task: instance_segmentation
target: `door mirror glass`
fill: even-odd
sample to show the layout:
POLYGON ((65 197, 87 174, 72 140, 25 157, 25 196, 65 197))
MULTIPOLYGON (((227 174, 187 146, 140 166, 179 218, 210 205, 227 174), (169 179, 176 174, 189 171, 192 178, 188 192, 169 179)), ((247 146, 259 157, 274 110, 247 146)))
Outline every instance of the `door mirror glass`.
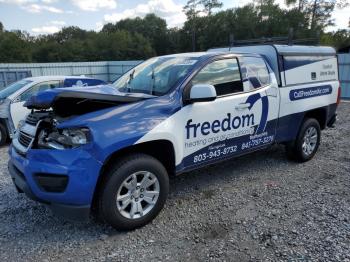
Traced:
POLYGON ((199 102, 204 102, 211 101, 215 100, 217 96, 215 87, 213 85, 207 84, 196 84, 192 86, 190 90, 190 96, 189 100, 190 103, 199 102))

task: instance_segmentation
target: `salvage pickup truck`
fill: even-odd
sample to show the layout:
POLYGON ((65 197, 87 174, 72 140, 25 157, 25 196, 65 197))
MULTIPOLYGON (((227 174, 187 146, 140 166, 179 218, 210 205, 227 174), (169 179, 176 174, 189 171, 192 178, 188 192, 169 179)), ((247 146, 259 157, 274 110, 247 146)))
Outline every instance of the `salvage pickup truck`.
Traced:
POLYGON ((80 88, 53 89, 39 93, 28 100, 25 105, 31 112, 16 133, 9 150, 10 157, 9 170, 16 188, 31 198, 49 205, 55 213, 68 218, 83 219, 93 213, 117 229, 127 230, 143 226, 155 218, 165 204, 169 188, 169 176, 186 172, 269 147, 276 143, 285 144, 288 157, 303 162, 312 159, 320 144, 321 130, 334 125, 340 94, 337 59, 334 49, 329 47, 286 46, 282 45, 260 45, 163 56, 149 59, 128 72, 111 85, 80 88))

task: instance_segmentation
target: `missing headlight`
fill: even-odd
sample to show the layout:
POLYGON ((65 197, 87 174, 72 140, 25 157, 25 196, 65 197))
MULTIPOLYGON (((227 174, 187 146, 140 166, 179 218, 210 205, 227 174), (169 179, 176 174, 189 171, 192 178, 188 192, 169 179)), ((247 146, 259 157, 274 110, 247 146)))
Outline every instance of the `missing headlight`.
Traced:
POLYGON ((75 129, 57 129, 52 131, 45 129, 41 130, 38 137, 38 144, 39 148, 46 148, 59 149, 59 150, 75 148, 86 144, 90 142, 90 133, 89 129, 85 128, 77 128, 75 129))

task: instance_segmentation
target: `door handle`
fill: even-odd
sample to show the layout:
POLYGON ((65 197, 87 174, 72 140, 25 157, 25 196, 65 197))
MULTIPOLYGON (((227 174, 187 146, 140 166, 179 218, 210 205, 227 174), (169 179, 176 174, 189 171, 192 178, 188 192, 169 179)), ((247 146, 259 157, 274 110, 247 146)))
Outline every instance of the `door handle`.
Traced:
POLYGON ((12 103, 16 103, 20 102, 20 98, 19 97, 15 98, 12 102, 12 103))
POLYGON ((249 103, 240 103, 242 104, 238 104, 235 108, 237 110, 243 110, 247 109, 252 105, 249 103))
POLYGON ((279 91, 277 87, 271 87, 266 90, 266 95, 272 97, 278 97, 278 93, 279 91))

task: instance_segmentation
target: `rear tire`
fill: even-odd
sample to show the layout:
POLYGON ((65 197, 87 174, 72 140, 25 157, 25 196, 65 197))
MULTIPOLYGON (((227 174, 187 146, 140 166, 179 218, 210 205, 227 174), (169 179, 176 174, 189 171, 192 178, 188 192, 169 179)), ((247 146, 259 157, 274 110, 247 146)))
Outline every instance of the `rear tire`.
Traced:
POLYGON ((166 201, 169 189, 169 181, 167 172, 163 165, 156 159, 148 155, 142 154, 134 154, 124 158, 110 169, 107 173, 99 191, 98 208, 99 217, 115 228, 121 230, 131 230, 146 225, 156 217, 163 207, 166 201))
POLYGON ((298 134, 296 140, 287 144, 286 149, 287 155, 289 159, 299 162, 305 162, 311 160, 317 152, 320 142, 321 133, 320 128, 319 122, 315 119, 311 118, 306 118, 302 124, 298 134))
POLYGON ((6 144, 8 137, 7 129, 6 128, 3 124, 0 123, 0 146, 2 146, 6 144))

